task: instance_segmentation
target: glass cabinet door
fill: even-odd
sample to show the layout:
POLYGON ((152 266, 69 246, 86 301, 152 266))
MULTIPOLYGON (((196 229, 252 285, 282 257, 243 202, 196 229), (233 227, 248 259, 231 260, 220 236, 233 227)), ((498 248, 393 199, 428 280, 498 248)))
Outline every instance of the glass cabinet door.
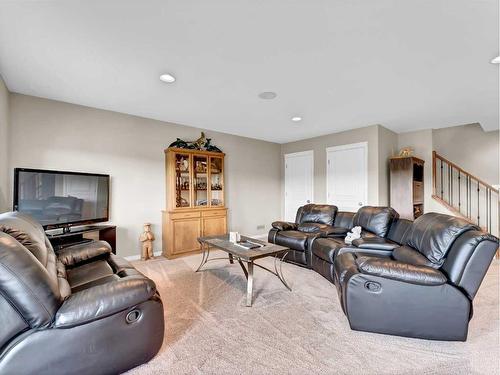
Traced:
POLYGON ((193 188, 194 196, 193 200, 194 206, 208 206, 208 157, 200 155, 193 155, 193 188))
POLYGON ((215 157, 211 156, 210 159, 210 206, 224 206, 224 192, 223 169, 223 159, 219 157, 215 157))
POLYGON ((190 194, 191 190, 190 171, 190 158, 189 154, 175 154, 175 165, 176 187, 176 201, 175 203, 177 208, 186 207, 190 207, 190 194))

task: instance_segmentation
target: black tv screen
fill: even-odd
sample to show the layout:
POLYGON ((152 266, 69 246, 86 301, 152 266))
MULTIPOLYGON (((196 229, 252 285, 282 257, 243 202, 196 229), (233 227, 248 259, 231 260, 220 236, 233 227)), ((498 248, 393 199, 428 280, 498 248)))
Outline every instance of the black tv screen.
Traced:
POLYGON ((72 172, 16 168, 14 178, 14 210, 30 215, 37 220, 46 228, 54 228, 80 224, 86 224, 107 221, 109 220, 109 175, 72 172))

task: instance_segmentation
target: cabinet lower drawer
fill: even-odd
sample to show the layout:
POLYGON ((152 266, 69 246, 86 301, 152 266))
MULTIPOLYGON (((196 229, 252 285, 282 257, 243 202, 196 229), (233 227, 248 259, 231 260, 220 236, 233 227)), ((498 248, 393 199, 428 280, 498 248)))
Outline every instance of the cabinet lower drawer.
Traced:
POLYGON ((226 210, 212 210, 208 211, 203 211, 202 213, 202 217, 206 217, 221 216, 226 216, 226 210))
POLYGON ((170 218, 173 220, 183 219, 194 218, 199 218, 200 216, 200 212, 182 212, 178 213, 172 213, 170 214, 170 218))

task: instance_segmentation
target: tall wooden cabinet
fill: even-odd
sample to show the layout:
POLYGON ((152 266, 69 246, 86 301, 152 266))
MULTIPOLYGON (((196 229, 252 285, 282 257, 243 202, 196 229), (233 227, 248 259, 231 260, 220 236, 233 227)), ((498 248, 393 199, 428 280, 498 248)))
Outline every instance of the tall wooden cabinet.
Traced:
POLYGON ((390 205, 399 213, 401 218, 413 220, 424 213, 424 160, 414 157, 395 157, 390 159, 390 205))
POLYGON ((224 154, 220 153, 186 149, 170 148, 165 150, 166 172, 167 209, 163 212, 163 255, 168 258, 172 258, 200 251, 200 245, 196 239, 201 236, 223 234, 227 232, 227 210, 224 197, 224 154))

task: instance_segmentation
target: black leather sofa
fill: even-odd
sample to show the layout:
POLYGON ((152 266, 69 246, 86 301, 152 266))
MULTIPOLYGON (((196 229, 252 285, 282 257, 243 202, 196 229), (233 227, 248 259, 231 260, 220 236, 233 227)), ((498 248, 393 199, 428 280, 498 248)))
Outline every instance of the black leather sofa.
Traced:
POLYGON ((469 321, 472 317, 472 302, 493 258, 499 243, 498 238, 481 231, 479 227, 457 217, 434 213, 424 214, 413 222, 399 218, 393 209, 386 207, 363 207, 356 213, 338 212, 334 222, 342 223, 342 228, 351 228, 357 225, 362 226, 362 237, 349 245, 345 245, 343 236, 321 233, 315 238, 310 247, 311 261, 310 267, 336 285, 341 305, 352 329, 410 337, 440 340, 466 341, 469 321))
POLYGON ((99 241, 67 248, 56 254, 46 236, 41 225, 28 216, 17 213, 0 214, 0 314, 2 321, 0 328, 0 374, 117 374, 148 361, 157 353, 162 344, 164 331, 163 306, 153 281, 144 276, 125 260, 112 254, 110 246, 105 242, 99 241))

